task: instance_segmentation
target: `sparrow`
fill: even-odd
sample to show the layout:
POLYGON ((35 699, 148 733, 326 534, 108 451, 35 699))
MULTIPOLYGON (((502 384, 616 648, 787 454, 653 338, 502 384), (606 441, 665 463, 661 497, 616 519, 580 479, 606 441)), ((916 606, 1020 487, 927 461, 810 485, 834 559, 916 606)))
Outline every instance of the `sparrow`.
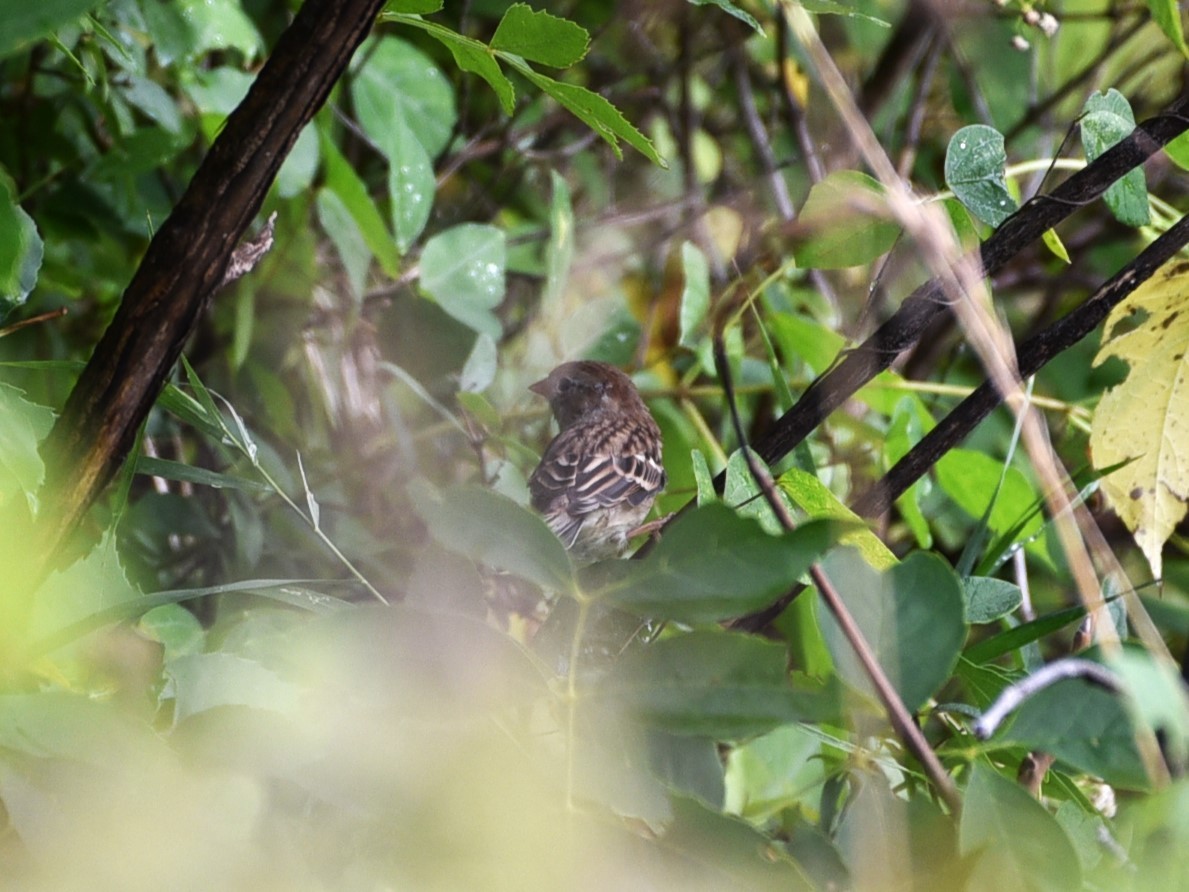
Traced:
POLYGON ((528 481, 531 504, 579 561, 591 561, 621 555, 633 531, 640 526, 667 480, 661 459, 663 436, 629 376, 603 361, 577 361, 562 364, 528 389, 546 398, 560 428, 528 481))

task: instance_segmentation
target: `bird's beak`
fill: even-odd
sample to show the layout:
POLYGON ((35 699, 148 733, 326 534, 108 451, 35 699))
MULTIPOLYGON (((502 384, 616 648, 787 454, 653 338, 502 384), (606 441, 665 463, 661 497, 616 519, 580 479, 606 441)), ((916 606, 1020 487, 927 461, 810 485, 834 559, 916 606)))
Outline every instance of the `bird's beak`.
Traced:
POLYGON ((529 390, 549 400, 551 394, 550 379, 546 378, 531 384, 528 388, 529 390))

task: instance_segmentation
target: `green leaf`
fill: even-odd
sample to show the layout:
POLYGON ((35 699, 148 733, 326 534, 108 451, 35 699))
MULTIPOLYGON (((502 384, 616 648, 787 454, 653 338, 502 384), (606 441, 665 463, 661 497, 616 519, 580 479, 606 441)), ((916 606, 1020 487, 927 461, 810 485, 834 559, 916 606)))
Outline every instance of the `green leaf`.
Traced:
MULTIPOLYGON (((1088 162, 1092 162, 1134 130, 1135 124, 1134 115, 1126 98, 1112 87, 1105 93, 1093 93, 1086 101, 1080 123, 1082 140, 1088 162)), ((1103 199, 1117 219, 1123 224, 1135 227, 1146 225, 1151 222, 1145 176, 1142 166, 1134 168, 1111 185, 1104 194, 1103 199)))
POLYGON ((1046 752, 1082 771, 1101 777, 1109 784, 1135 789, 1147 789, 1148 780, 1135 745, 1134 728, 1119 695, 1081 679, 1068 679, 1051 685, 1030 698, 1022 705, 1006 730, 995 736, 993 741, 1014 744, 1046 752))
POLYGON ((419 28, 434 37, 451 51, 456 63, 461 69, 482 77, 494 90, 505 114, 511 115, 515 109, 515 90, 510 80, 504 75, 491 50, 486 44, 460 34, 436 23, 407 18, 398 18, 399 23, 419 28))
POLYGON ((137 624, 137 631, 150 639, 161 643, 164 648, 164 657, 167 662, 183 655, 197 653, 203 650, 205 643, 205 630, 192 612, 178 604, 166 604, 152 608, 141 616, 137 624))
POLYGON ((386 275, 396 278, 400 271, 400 255, 379 211, 367 191, 366 186, 338 149, 329 135, 319 127, 320 145, 326 168, 326 178, 325 187, 336 194, 354 219, 364 240, 386 275))
POLYGON ((4 12, 0 16, 0 59, 13 54, 28 44, 45 37, 60 27, 76 20, 86 12, 101 5, 100 0, 43 0, 43 2, 5 4, 4 12))
POLYGON ((503 57, 525 77, 591 128, 611 146, 617 158, 623 159, 619 142, 621 138, 655 164, 667 169, 667 163, 657 153, 650 140, 629 122, 615 106, 598 94, 578 85, 562 83, 534 71, 515 57, 503 57))
POLYGON ((444 0, 388 0, 383 11, 387 14, 431 14, 439 11, 443 8, 444 0))
POLYGON ((512 53, 531 61, 559 68, 566 68, 581 60, 587 53, 590 35, 578 24, 543 11, 535 11, 525 3, 517 3, 509 7, 502 18, 491 41, 491 49, 512 53))
POLYGON ((505 497, 477 486, 454 487, 437 494, 425 485, 416 486, 415 502, 433 537, 445 547, 483 564, 512 573, 550 590, 570 592, 573 582, 573 567, 562 543, 540 517, 505 497))
POLYGON ((374 143, 389 156, 391 163, 400 163, 392 149, 393 125, 401 121, 416 137, 431 158, 445 149, 457 118, 453 88, 432 59, 408 42, 391 36, 368 40, 355 55, 350 91, 361 128, 374 143))
POLYGON ((403 121, 398 120, 393 122, 389 137, 388 150, 389 154, 388 183, 393 229, 398 250, 406 253, 421 234, 430 217, 436 190, 436 182, 430 157, 420 141, 403 121))
POLYGON ((286 713, 296 712, 300 702, 301 688, 280 676, 273 670, 258 662, 227 653, 215 652, 184 655, 168 663, 164 669, 169 681, 162 696, 174 698, 174 723, 179 723, 189 717, 213 708, 227 706, 248 707, 286 713))
POLYGON ((709 309, 710 299, 710 289, 709 268, 706 258, 698 247, 688 240, 681 245, 684 284, 680 308, 680 345, 689 348, 693 348, 695 334, 698 333, 709 309))
POLYGON ((22 391, 8 384, 0 384, 0 506, 4 506, 9 499, 18 495, 28 500, 31 508, 45 477, 45 465, 40 453, 40 443, 48 434, 54 422, 54 413, 49 409, 26 400, 22 391))
POLYGON ((849 525, 840 542, 856 548, 870 567, 889 568, 895 565, 896 558, 883 542, 845 505, 814 474, 795 468, 783 473, 778 481, 780 487, 800 509, 812 518, 828 518, 849 525))
POLYGON ((1005 177, 1006 157, 1003 135, 992 127, 980 124, 963 127, 954 134, 948 145, 944 165, 944 176, 947 184, 961 202, 979 219, 996 228, 1018 208, 1017 202, 1008 190, 1005 177))
POLYGON ((315 206, 319 223, 333 245, 341 263, 350 292, 350 296, 356 305, 361 305, 372 255, 351 213, 338 194, 330 190, 319 190, 315 198, 315 206))
POLYGON ((707 736, 717 739, 740 739, 763 733, 788 722, 818 718, 837 711, 836 697, 794 691, 788 683, 786 647, 753 636, 719 631, 697 631, 674 636, 628 652, 595 687, 593 694, 624 706, 643 722, 675 734, 707 736))
POLYGON ((961 854, 978 857, 967 887, 972 892, 999 892, 1006 889, 1040 892, 1074 892, 1082 888, 1079 863, 1073 845, 1057 821, 1021 787, 982 764, 975 764, 966 793, 959 832, 961 854))
POLYGON ((689 623, 712 622, 746 614, 769 604, 795 583, 812 562, 836 542, 843 528, 835 523, 811 522, 778 537, 766 534, 756 522, 742 517, 718 502, 700 506, 677 519, 666 531, 656 548, 642 561, 606 561, 590 567, 582 585, 588 595, 604 599, 637 615, 689 623))
POLYGON ((465 392, 481 392, 491 385, 494 380, 498 364, 497 345, 491 337, 485 334, 479 334, 459 376, 459 390, 465 392))
POLYGON ((1189 47, 1186 42, 1181 17, 1180 6, 1176 0, 1146 0, 1153 19, 1173 44, 1184 56, 1189 57, 1189 47))
POLYGON ((713 482, 713 477, 704 454, 699 449, 691 449, 691 462, 696 488, 698 505, 703 505, 717 500, 718 498, 713 482))
POLYGON ((1029 540, 1029 552, 1048 559, 1043 535, 1033 540, 1044 528, 1044 517, 1032 511, 1039 498, 1037 491, 1018 468, 1009 467, 1004 474, 1003 462, 990 455, 967 449, 953 449, 937 463, 936 474, 939 485, 962 510, 975 520, 982 518, 991 499, 995 499, 988 521, 989 528, 997 535, 1014 528, 1022 518, 1031 517, 1018 530, 1017 541, 1029 540))
MULTIPOLYGON (((948 564, 937 555, 915 551, 892 569, 879 574, 868 566, 854 550, 839 550, 826 558, 821 567, 847 607, 874 654, 910 711, 917 711, 952 674, 967 633, 960 582, 948 564)), ((858 690, 873 692, 869 678, 829 609, 819 611, 823 634, 842 679, 858 690)))
POLYGON ((254 23, 243 10, 239 0, 178 0, 176 5, 188 27, 188 49, 192 57, 197 57, 209 51, 233 49, 239 51, 249 62, 264 50, 264 42, 254 23))
POLYGON ((688 0, 692 5, 699 6, 712 5, 743 22, 759 34, 764 36, 765 32, 762 27, 756 19, 746 11, 741 9, 729 0, 688 0))
POLYGON ((421 256, 421 288, 449 314, 478 332, 498 339, 501 334, 500 322, 491 311, 501 303, 505 292, 506 243, 503 231, 493 226, 482 224, 462 224, 435 235, 426 243, 421 256))
POLYGON ((1007 581, 988 577, 968 577, 962 580, 966 621, 971 624, 990 623, 1011 613, 1019 607, 1023 599, 1022 592, 1018 586, 1007 581))
POLYGON ((1019 649, 1082 619, 1085 615, 1085 609, 1079 605, 1060 610, 1028 622, 973 645, 966 652, 966 658, 974 663, 986 663, 1008 653, 1019 649))
POLYGON ((1130 646, 1104 659, 1123 680, 1128 695, 1124 703, 1135 723, 1159 735, 1162 751, 1169 765, 1185 765, 1189 757, 1189 701, 1182 681, 1173 667, 1153 658, 1152 654, 1140 648, 1130 646))
POLYGON ((141 455, 136 458, 135 473, 143 475, 207 486, 217 489, 229 489, 250 492, 272 492, 271 487, 252 479, 215 471, 175 461, 141 455))
POLYGON ((550 238, 546 248, 545 266, 546 270, 546 279, 541 301, 544 306, 552 305, 561 299, 567 283, 575 249, 575 228, 570 190, 564 178, 555 171, 551 171, 552 198, 550 208, 550 238))
POLYGON ((1189 170, 1189 132, 1185 132, 1165 145, 1164 150, 1170 159, 1179 167, 1184 170, 1189 170))
POLYGON ((123 605, 138 598, 141 594, 128 578, 116 545, 116 536, 110 529, 102 537, 97 545, 83 557, 63 569, 55 571, 38 590, 30 623, 30 635, 39 638, 54 633, 87 617, 107 609, 118 609, 123 605))
MULTIPOLYGON (((758 520, 765 531, 772 535, 780 535, 784 528, 781 521, 776 515, 764 496, 747 463, 747 459, 742 450, 737 450, 729 456, 722 500, 728 505, 733 506, 740 517, 749 517, 758 520)), ((777 485, 776 495, 788 509, 792 506, 787 494, 777 485)), ((762 467, 766 467, 760 458, 753 455, 753 459, 762 467)))
POLYGON ((3 168, 0 166, 0 322, 15 308, 24 304, 28 296, 36 285, 44 254, 44 244, 32 219, 14 200, 12 184, 3 168))
POLYGON ((847 268, 868 263, 888 251, 896 241, 900 231, 897 225, 880 215, 885 207, 884 192, 879 183, 865 174, 855 171, 835 171, 812 187, 798 220, 799 229, 806 233, 793 248, 797 264, 800 268, 831 269, 847 268))
POLYGON ((813 809, 818 804, 812 796, 826 780, 827 773, 822 757, 823 743, 797 724, 787 724, 731 750, 727 757, 725 810, 758 823, 776 815, 787 808, 803 807, 813 809))
POLYGON ((276 182, 277 194, 283 198, 293 198, 309 189, 317 172, 320 156, 317 126, 312 123, 304 127, 277 175, 276 182))

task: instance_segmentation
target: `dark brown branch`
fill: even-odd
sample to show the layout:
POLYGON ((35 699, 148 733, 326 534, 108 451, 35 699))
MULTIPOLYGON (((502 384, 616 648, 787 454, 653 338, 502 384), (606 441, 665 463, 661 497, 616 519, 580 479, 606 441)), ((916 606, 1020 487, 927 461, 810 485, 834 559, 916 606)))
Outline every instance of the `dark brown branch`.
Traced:
POLYGON ((124 295, 120 307, 73 390, 44 447, 48 478, 42 493, 38 546, 43 556, 57 547, 86 511, 132 449, 138 429, 150 409, 208 299, 223 280, 233 249, 258 211, 268 189, 299 132, 321 106, 359 44, 369 32, 384 0, 306 0, 241 104, 235 109, 173 212, 158 231, 124 295))
MULTIPOLYGON (((885 323, 864 342, 844 356, 838 364, 815 380, 793 407, 778 419, 756 446, 757 452, 770 466, 788 454, 831 413, 917 341, 926 326, 946 310, 941 285, 934 279, 918 288, 885 323)), ((986 275, 990 275, 1070 213, 1099 197, 1111 184, 1159 150, 1162 146, 1189 128, 1189 96, 1183 95, 1162 113, 1142 123, 1130 135, 1054 190, 1050 195, 1035 196, 1001 226, 981 247, 981 259, 986 275)))
MULTIPOLYGON (((1149 278, 1189 242, 1189 216, 1185 216, 1106 283, 1082 305, 1029 339, 1017 349, 1020 376, 1032 376, 1053 358, 1092 332, 1117 304, 1149 278)), ((890 508, 892 503, 944 455, 964 439, 1003 399, 991 382, 985 382, 966 398, 920 441, 874 486, 852 506, 855 512, 864 517, 878 517, 890 508)))

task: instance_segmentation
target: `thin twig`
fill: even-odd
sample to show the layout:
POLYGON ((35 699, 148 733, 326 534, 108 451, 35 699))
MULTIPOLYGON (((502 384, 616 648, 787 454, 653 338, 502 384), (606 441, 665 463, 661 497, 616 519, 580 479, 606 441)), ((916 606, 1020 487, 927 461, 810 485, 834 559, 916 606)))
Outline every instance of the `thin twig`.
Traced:
POLYGON ((972 725, 973 732, 979 739, 987 740, 1007 717, 1029 699, 1048 687, 1060 681, 1073 678, 1081 678, 1115 693, 1123 691, 1123 684, 1116 674, 1101 664, 1078 658, 1066 658, 1046 665, 1018 682, 1005 688, 996 700, 972 725))
MULTIPOLYGON (((814 563, 810 568, 811 578, 871 681, 878 697, 887 712, 891 726, 908 750, 917 758, 939 794, 956 816, 961 810, 961 801, 954 783, 914 720, 875 656, 870 645, 839 594, 818 564, 814 563)), ((770 475, 759 464, 747 443, 734 396, 731 373, 720 330, 714 337, 714 358, 727 401, 728 409, 738 442, 750 473, 781 525, 787 530, 794 529, 794 521, 777 493, 770 475)))

